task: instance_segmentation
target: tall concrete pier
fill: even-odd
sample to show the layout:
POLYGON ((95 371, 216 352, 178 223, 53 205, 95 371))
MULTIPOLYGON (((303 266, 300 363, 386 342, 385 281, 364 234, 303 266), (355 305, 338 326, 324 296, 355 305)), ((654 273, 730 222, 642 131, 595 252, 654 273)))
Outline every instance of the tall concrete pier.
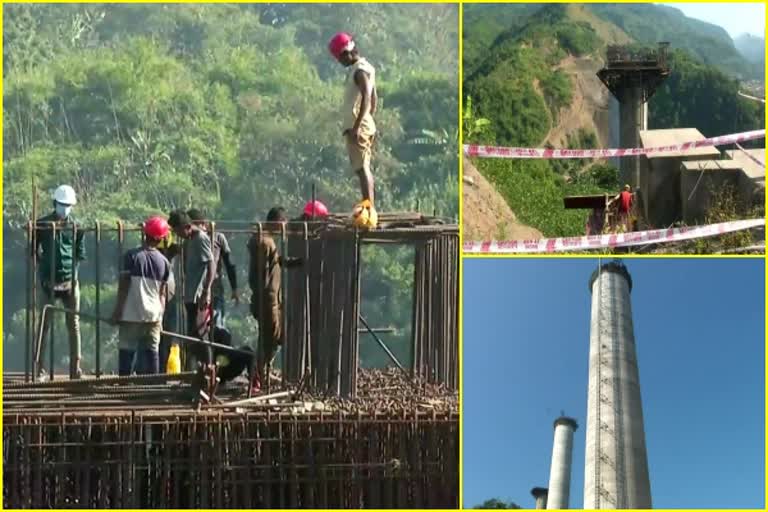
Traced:
POLYGON ((576 421, 572 418, 561 416, 554 423, 554 437, 547 502, 547 509, 569 509, 569 502, 573 445, 573 435, 578 426, 576 421))
MULTIPOLYGON (((669 68, 667 62, 667 53, 668 43, 659 43, 658 50, 632 48, 621 46, 611 46, 607 48, 605 65, 597 74, 600 79, 618 101, 620 105, 619 116, 619 143, 621 148, 640 148, 639 131, 648 129, 647 103, 656 90, 669 74, 669 68)), ((640 174, 639 157, 625 157, 620 159, 620 173, 622 182, 630 184, 635 189, 640 183, 640 174)))
POLYGON ((538 487, 534 487, 531 491, 532 496, 535 498, 535 509, 547 509, 548 489, 546 488, 538 487))
POLYGON ((584 509, 647 509, 652 507, 638 369, 630 300, 632 279, 624 264, 612 262, 603 265, 592 274, 589 284, 592 299, 591 312, 587 428, 586 433, 584 489, 584 509))

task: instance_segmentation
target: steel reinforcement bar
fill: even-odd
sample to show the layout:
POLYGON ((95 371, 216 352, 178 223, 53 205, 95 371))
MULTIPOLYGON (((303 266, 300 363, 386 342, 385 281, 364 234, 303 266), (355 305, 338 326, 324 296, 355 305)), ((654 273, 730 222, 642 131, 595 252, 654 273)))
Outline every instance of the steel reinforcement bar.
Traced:
POLYGON ((313 508, 317 509, 376 508, 458 508, 459 460, 459 424, 456 412, 434 413, 341 414, 319 413, 304 414, 159 411, 105 411, 71 414, 26 412, 5 414, 3 427, 4 459, 3 503, 5 508, 313 508))
MULTIPOLYGON (((221 232, 228 236, 273 236, 281 255, 303 259, 304 264, 282 273, 282 315, 284 342, 279 358, 285 383, 295 384, 333 396, 354 397, 357 391, 357 372, 359 364, 361 301, 361 272, 366 271, 361 249, 364 244, 394 243, 415 248, 413 289, 412 358, 410 375, 427 382, 446 384, 451 389, 458 389, 458 270, 460 250, 457 226, 439 224, 415 214, 389 214, 389 227, 367 232, 327 223, 292 222, 275 229, 274 225, 258 223, 242 229, 225 226, 218 230, 216 222, 209 222, 208 233, 221 232)), ((73 240, 79 238, 92 245, 93 257, 79 278, 86 285, 92 276, 96 294, 93 311, 83 312, 82 320, 92 321, 103 314, 100 290, 105 282, 114 281, 125 249, 130 246, 126 237, 130 233, 137 244, 140 239, 140 228, 118 221, 115 229, 98 223, 93 227, 27 223, 27 249, 28 254, 25 362, 25 381, 36 381, 38 352, 43 345, 38 338, 42 332, 41 308, 47 303, 37 292, 38 260, 35 249, 37 237, 61 235, 63 229, 70 229, 73 240)), ((56 324, 52 322, 47 345, 48 374, 54 379, 57 361, 56 324)), ((95 375, 99 377, 103 374, 102 348, 105 342, 98 320, 95 324, 95 375)), ((179 265, 182 255, 175 259, 178 287, 182 288, 185 277, 179 265)), ((176 304, 179 327, 186 325, 185 312, 180 303, 176 304)), ((377 339, 389 357, 392 352, 377 339)))

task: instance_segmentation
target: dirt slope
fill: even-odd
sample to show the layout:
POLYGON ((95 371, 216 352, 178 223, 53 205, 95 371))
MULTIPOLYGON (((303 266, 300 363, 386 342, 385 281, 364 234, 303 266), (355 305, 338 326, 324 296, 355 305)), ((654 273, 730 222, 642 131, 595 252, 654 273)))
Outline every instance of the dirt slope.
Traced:
POLYGON ((609 147, 609 103, 610 93, 602 84, 596 74, 601 67, 601 63, 591 58, 577 58, 569 56, 556 66, 569 76, 572 86, 572 100, 569 106, 561 109, 558 114, 557 125, 551 129, 544 142, 558 148, 567 148, 567 134, 576 134, 581 127, 597 135, 600 147, 609 147))
MULTIPOLYGON (((575 134, 582 128, 597 134, 599 147, 609 147, 609 106, 610 92, 602 84, 596 74, 603 64, 603 47, 593 55, 581 57, 568 56, 555 67, 568 75, 572 86, 572 100, 569 106, 560 110, 557 117, 557 123, 550 131, 542 144, 548 143, 557 148, 567 147, 567 134, 575 134)), ((631 42, 631 38, 618 27, 595 16, 585 6, 570 4, 568 8, 568 15, 572 20, 590 23, 605 44, 626 44, 631 42)))
POLYGON ((463 161, 463 173, 464 177, 462 218, 464 240, 471 241, 475 240, 528 239, 537 239, 543 237, 540 231, 518 222, 515 215, 503 198, 466 157, 463 161))

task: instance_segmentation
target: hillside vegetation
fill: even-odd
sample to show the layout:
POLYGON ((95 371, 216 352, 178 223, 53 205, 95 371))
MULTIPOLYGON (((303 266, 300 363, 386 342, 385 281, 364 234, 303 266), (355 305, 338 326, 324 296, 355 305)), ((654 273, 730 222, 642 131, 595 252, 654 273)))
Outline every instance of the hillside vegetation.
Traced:
MULTIPOLYGON (((517 5, 465 5, 465 20, 469 23, 464 35, 465 53, 464 93, 472 99, 477 115, 490 120, 490 127, 466 141, 507 146, 541 147, 547 145, 553 132, 562 132, 560 123, 567 118, 569 122, 565 139, 558 147, 597 147, 600 133, 607 133, 607 94, 602 107, 583 101, 578 92, 587 82, 579 74, 592 73, 601 66, 606 44, 639 44, 663 40, 672 41, 672 75, 650 101, 650 128, 697 127, 708 136, 763 127, 764 106, 739 97, 737 76, 751 65, 735 49, 731 40, 720 27, 685 18, 679 11, 651 5, 559 4, 520 7, 516 18, 517 5), (680 33, 690 36, 683 49, 675 47, 675 36, 680 33), (507 28, 499 27, 507 19, 516 19, 507 28), (707 64, 716 57, 722 65, 718 67, 707 64), (568 64, 578 60, 580 67, 568 64)), ((566 236, 583 234, 586 211, 565 211, 561 198, 568 195, 616 192, 619 185, 616 169, 601 163, 595 165, 588 161, 506 160, 476 159, 475 165, 499 190, 521 222, 538 229, 546 236, 566 236)))
MULTIPOLYGON (((374 162, 379 210, 412 210, 419 201, 423 210, 453 218, 457 215, 458 13, 456 5, 360 4, 353 11, 341 5, 229 4, 86 4, 18 4, 4 6, 4 302, 4 351, 6 368, 18 369, 23 361, 25 261, 23 224, 31 215, 33 179, 40 191, 37 199, 43 214, 50 208, 49 191, 61 183, 71 183, 80 194, 76 214, 85 223, 121 219, 138 224, 146 215, 194 206, 205 209, 212 219, 251 221, 263 219, 270 207, 280 203, 295 217, 315 186, 318 195, 333 211, 349 211, 360 193, 350 170, 340 131, 340 109, 344 69, 327 54, 327 40, 340 29, 355 34, 361 51, 377 68, 380 101, 377 123, 380 130, 374 162)), ((362 312, 372 326, 395 326, 399 332, 386 336, 399 358, 408 361, 412 251, 402 248, 366 248, 362 312)), ((110 311, 114 297, 116 245, 105 247, 101 312, 110 311)), ((250 343, 256 334, 245 305, 230 315, 237 343, 250 343)), ((92 259, 83 267, 83 310, 94 310, 92 259)), ((365 365, 382 364, 387 357, 367 338, 360 353, 365 365)), ((232 240, 241 285, 246 283, 245 238, 232 240)), ((93 328, 86 325, 83 337, 86 369, 93 366, 93 328)), ((103 359, 114 367, 115 332, 105 329, 109 343, 103 359)))

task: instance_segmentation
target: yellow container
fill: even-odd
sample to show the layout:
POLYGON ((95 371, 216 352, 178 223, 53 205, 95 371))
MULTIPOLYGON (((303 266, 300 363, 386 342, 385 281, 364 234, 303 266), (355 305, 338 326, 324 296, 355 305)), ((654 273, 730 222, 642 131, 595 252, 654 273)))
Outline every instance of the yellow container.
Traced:
POLYGON ((180 348, 178 344, 171 344, 170 351, 167 363, 166 373, 171 374, 176 374, 180 373, 181 368, 180 353, 180 348))

